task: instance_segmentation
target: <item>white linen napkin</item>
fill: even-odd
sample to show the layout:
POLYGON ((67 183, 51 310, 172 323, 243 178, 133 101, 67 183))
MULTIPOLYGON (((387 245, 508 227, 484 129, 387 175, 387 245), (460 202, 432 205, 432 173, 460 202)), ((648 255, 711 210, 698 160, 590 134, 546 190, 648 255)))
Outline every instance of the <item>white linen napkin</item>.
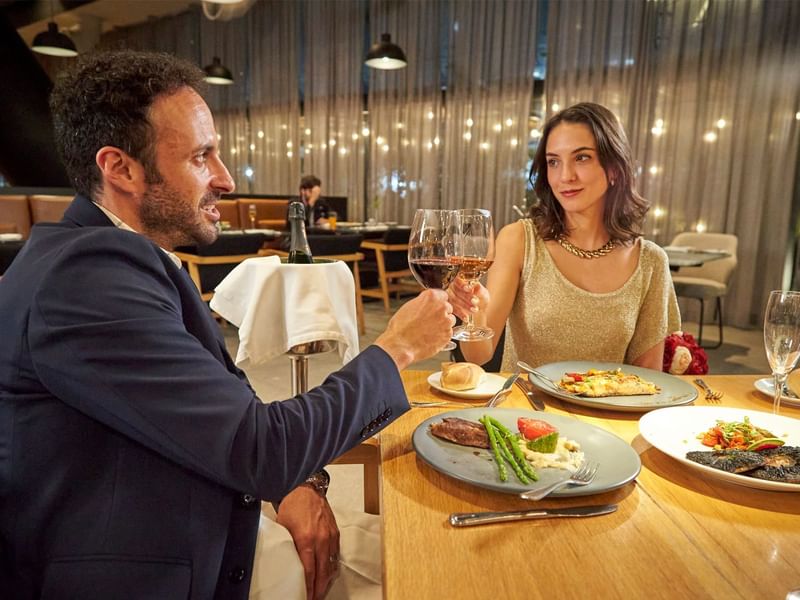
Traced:
POLYGON ((340 261, 310 265, 282 264, 277 256, 248 259, 237 265, 216 288, 210 305, 213 310, 239 328, 239 348, 235 361, 237 366, 258 365, 286 352, 295 345, 320 340, 334 340, 338 342, 339 354, 344 364, 355 357, 359 350, 356 322, 354 277, 346 264, 340 261))

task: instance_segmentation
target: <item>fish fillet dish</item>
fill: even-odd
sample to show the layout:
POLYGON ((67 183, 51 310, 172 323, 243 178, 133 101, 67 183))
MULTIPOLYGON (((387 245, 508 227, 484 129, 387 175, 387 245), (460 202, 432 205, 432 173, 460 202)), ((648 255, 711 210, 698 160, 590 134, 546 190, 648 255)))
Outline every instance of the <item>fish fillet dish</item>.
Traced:
POLYGON ((782 483, 800 484, 800 448, 792 446, 785 446, 783 441, 767 430, 752 425, 746 416, 744 422, 719 422, 698 437, 704 445, 715 448, 709 451, 691 451, 686 454, 687 459, 702 465, 728 472, 764 480, 782 483))

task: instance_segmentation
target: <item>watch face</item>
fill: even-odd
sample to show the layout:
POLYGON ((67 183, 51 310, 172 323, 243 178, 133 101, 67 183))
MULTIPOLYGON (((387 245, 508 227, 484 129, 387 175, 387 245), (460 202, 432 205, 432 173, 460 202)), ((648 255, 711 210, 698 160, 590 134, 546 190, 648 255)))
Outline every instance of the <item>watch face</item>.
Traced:
POLYGON ((330 481, 330 476, 324 469, 311 475, 305 482, 310 485, 319 493, 325 497, 330 481))

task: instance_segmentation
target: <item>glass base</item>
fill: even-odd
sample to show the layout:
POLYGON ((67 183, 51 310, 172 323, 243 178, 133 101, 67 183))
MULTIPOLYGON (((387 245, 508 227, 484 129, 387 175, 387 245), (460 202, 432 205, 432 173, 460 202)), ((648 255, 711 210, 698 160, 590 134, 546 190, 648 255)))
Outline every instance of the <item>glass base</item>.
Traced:
POLYGON ((454 329, 453 332, 452 338, 464 342, 490 340, 494 335, 494 331, 489 328, 463 325, 454 329))

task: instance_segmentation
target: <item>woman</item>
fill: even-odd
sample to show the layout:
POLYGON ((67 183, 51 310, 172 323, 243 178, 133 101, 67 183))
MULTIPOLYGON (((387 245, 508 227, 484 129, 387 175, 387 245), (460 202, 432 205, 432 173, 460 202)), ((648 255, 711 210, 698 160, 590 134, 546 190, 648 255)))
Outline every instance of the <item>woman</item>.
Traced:
POLYGON ((535 365, 565 360, 589 360, 625 363, 661 370, 665 335, 680 328, 678 308, 665 253, 657 245, 638 236, 649 204, 633 190, 633 171, 628 142, 620 124, 613 112, 595 103, 581 103, 559 112, 546 123, 531 173, 539 203, 532 208, 530 217, 502 228, 496 239, 496 260, 489 271, 486 288, 477 285, 474 290, 463 280, 450 287, 455 312, 463 317, 471 309, 478 323, 486 324, 498 333, 492 340, 462 343, 460 349, 468 361, 483 364, 491 358, 503 326, 506 330, 502 370, 513 370, 519 358, 535 365))

